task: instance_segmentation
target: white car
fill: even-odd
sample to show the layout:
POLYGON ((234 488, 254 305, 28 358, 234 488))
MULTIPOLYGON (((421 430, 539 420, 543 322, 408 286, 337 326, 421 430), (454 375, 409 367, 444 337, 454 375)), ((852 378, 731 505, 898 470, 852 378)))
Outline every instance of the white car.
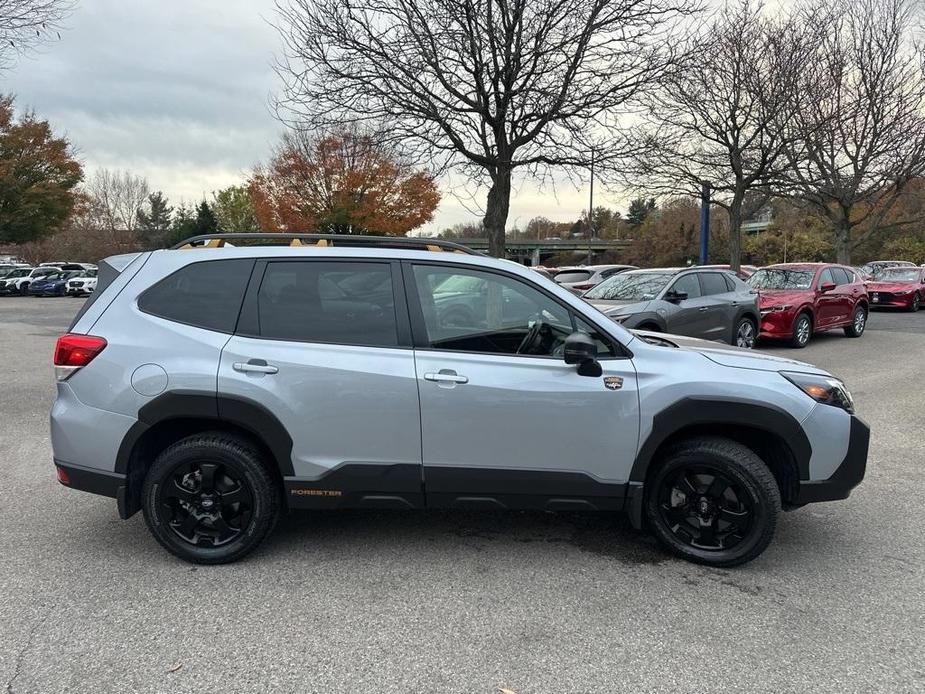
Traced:
POLYGON ((24 295, 28 294, 28 288, 32 281, 38 278, 59 272, 60 270, 55 267, 38 267, 34 268, 25 268, 17 269, 12 271, 4 277, 0 279, 0 294, 13 294, 24 295))
POLYGON ((67 282, 65 291, 68 296, 87 296, 91 294, 96 290, 97 284, 97 274, 95 270, 90 270, 86 274, 73 278, 67 282))

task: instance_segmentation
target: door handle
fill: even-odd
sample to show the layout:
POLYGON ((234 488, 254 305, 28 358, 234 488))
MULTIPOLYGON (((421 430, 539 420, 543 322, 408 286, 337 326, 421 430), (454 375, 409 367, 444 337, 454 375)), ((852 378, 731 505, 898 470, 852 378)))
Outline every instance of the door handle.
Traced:
POLYGON ((275 374, 279 371, 278 367, 268 364, 264 359, 251 359, 246 362, 234 362, 232 366, 235 371, 249 373, 275 374))
POLYGON ((457 375, 455 371, 449 370, 442 370, 439 372, 429 372, 424 374, 424 379, 428 381, 440 383, 467 384, 469 379, 465 376, 457 375))

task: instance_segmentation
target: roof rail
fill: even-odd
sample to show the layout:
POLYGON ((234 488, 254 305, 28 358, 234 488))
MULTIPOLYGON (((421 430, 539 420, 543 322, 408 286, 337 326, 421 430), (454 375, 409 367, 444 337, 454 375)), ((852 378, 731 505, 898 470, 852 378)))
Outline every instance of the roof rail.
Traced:
POLYGON ((263 246, 284 245, 278 242, 288 242, 288 246, 304 246, 331 247, 335 246, 352 247, 406 248, 433 251, 442 251, 473 255, 484 255, 479 252, 460 244, 436 238, 424 237, 396 237, 341 234, 319 234, 279 232, 263 233, 245 232, 247 233, 220 233, 200 235, 188 238, 172 246, 170 250, 187 250, 201 248, 218 248, 241 241, 267 241, 271 243, 241 244, 263 246))

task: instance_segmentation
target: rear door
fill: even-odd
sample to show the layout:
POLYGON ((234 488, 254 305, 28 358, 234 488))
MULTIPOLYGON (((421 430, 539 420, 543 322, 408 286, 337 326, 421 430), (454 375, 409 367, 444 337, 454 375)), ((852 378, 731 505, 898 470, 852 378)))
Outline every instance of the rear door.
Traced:
POLYGON ((427 505, 489 507, 618 508, 634 457, 638 435, 638 399, 635 370, 630 359, 624 357, 589 324, 580 322, 569 309, 534 285, 516 276, 464 266, 422 262, 405 264, 405 276, 416 346, 415 353, 421 404, 421 435, 427 505), (583 376, 562 359, 562 341, 577 327, 598 339, 603 374, 597 377, 583 376), (446 320, 447 313, 440 300, 440 287, 447 286, 484 286, 484 292, 468 303, 479 307, 466 324, 446 320))
POLYGON ((838 313, 835 320, 840 324, 847 324, 851 323, 855 306, 863 294, 863 285, 854 281, 854 273, 844 268, 835 267, 831 268, 837 287, 835 291, 838 298, 838 313))
POLYGON ((394 299, 403 295, 399 265, 385 260, 313 259, 259 261, 247 293, 237 331, 224 348, 218 373, 219 398, 248 399, 268 409, 283 425, 292 438, 292 469, 283 473, 290 504, 315 507, 341 504, 402 507, 422 505, 421 479, 420 417, 413 354, 405 302, 394 299))

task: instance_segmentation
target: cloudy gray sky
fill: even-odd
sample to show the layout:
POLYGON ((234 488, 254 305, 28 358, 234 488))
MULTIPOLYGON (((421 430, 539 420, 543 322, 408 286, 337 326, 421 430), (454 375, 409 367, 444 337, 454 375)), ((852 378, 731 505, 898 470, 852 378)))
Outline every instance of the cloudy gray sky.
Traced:
MULTIPOLYGON (((274 18, 273 0, 79 0, 61 39, 0 77, 0 90, 17 94, 19 107, 30 107, 70 137, 89 173, 97 167, 125 169, 146 177, 152 189, 161 189, 174 201, 195 202, 215 190, 241 182, 256 163, 264 160, 283 128, 271 116, 267 103, 278 83, 271 63, 281 44, 268 21, 274 18)), ((535 214, 558 220, 574 220, 587 202, 587 193, 566 183, 540 190, 526 181, 519 186, 511 208, 508 226, 523 225, 535 214)), ((469 191, 475 198, 461 201, 451 194, 456 181, 441 181, 443 199, 434 221, 426 229, 435 231, 458 222, 473 221, 484 191, 469 191)), ((610 201, 623 207, 624 200, 610 201)), ((609 203, 599 196, 598 204, 609 203)))

